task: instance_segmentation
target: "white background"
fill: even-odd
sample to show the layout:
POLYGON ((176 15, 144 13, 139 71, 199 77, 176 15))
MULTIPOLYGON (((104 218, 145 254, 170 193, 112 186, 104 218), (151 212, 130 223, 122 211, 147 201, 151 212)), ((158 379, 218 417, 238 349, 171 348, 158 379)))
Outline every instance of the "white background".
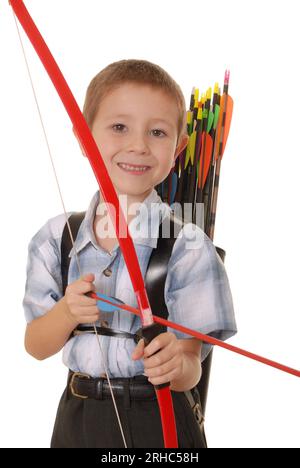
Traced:
MULTIPOLYGON (((110 62, 124 58, 143 58, 160 64, 180 83, 188 103, 192 85, 204 90, 216 81, 222 82, 225 69, 231 69, 230 92, 235 102, 231 131, 223 161, 215 238, 215 243, 227 251, 226 265, 232 289, 239 332, 230 342, 300 369, 299 237, 300 233, 298 202, 300 193, 299 180, 299 83, 300 79, 298 46, 300 42, 298 0, 205 1, 135 0, 106 2, 94 0, 28 0, 26 4, 58 62, 81 107, 86 87, 93 76, 110 62)), ((4 447, 48 447, 58 400, 65 384, 66 371, 59 355, 39 363, 26 354, 23 347, 25 323, 21 304, 24 291, 27 245, 34 233, 51 217, 62 211, 41 131, 10 8, 7 1, 2 1, 0 13, 1 199, 1 365, 0 369, 1 435, 0 445, 4 447)), ((248 360, 224 350, 215 349, 207 412, 206 432, 210 447, 300 447, 299 424, 299 379, 248 360)), ((84 210, 97 187, 88 163, 83 159, 72 134, 70 123, 41 65, 25 39, 31 67, 66 203, 67 210, 84 210)))

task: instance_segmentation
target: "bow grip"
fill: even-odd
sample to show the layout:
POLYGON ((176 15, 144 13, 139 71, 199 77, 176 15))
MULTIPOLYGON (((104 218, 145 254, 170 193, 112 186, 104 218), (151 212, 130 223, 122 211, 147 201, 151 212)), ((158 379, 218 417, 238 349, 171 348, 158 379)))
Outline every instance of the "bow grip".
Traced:
MULTIPOLYGON (((146 346, 157 336, 162 333, 165 332, 166 329, 167 328, 157 323, 154 323, 150 325, 142 328, 142 336, 144 340, 146 346)), ((170 386, 170 382, 167 382, 162 384, 153 386, 157 389, 157 390, 168 387, 170 386)), ((157 352, 153 354, 155 354, 159 351, 155 351, 157 352)))

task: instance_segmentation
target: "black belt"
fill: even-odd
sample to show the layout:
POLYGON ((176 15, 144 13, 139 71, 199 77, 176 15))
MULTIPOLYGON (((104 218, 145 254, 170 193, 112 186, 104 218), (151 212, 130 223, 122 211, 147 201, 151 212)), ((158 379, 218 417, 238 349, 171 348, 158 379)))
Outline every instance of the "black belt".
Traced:
MULTIPOLYGON (((90 398, 98 400, 109 398, 111 398, 111 394, 108 382, 106 378, 94 378, 86 374, 70 371, 68 381, 69 382, 68 386, 73 396, 84 399, 90 398)), ((114 378, 110 379, 114 397, 120 397, 127 396, 133 400, 155 399, 156 395, 154 387, 148 381, 147 377, 141 375, 131 378, 114 378)))

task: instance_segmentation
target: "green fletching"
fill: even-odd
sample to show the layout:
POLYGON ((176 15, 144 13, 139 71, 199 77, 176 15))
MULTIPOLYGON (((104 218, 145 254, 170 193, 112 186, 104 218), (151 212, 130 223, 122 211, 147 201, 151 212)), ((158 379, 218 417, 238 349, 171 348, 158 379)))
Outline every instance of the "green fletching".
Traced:
POLYGON ((214 120, 214 116, 213 112, 209 111, 208 121, 207 128, 207 133, 209 133, 212 127, 214 120))
POLYGON ((220 107, 217 103, 215 106, 214 121, 213 126, 214 130, 216 130, 218 122, 220 111, 220 107))

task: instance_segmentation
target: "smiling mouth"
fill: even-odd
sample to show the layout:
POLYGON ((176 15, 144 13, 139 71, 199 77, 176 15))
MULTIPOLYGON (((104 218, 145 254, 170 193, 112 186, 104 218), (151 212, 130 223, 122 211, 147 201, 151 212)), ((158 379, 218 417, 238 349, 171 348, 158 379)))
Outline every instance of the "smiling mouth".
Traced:
POLYGON ((150 166, 142 165, 138 165, 122 163, 117 163, 118 167, 127 172, 131 173, 135 173, 139 174, 147 172, 147 171, 152 168, 150 166))

